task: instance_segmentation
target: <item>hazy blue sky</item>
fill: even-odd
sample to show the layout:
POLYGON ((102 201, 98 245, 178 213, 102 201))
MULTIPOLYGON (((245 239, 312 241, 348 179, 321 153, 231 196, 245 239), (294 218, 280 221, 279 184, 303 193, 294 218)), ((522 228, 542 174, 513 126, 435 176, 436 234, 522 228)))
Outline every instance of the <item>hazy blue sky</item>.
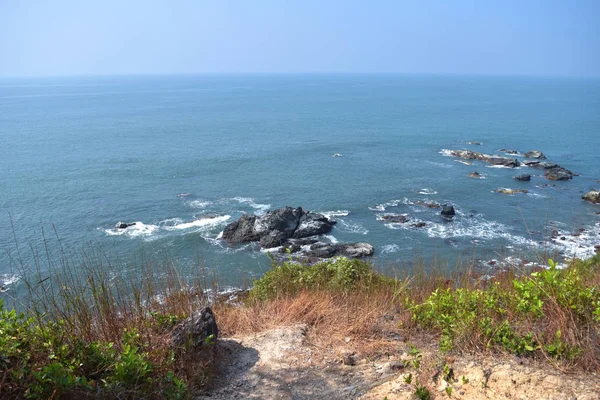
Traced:
POLYGON ((67 0, 0 0, 0 76, 37 75, 234 72, 375 72, 570 75, 600 76, 600 0, 437 0, 391 1, 261 0, 232 1, 222 0, 105 0, 99 1, 67 0))

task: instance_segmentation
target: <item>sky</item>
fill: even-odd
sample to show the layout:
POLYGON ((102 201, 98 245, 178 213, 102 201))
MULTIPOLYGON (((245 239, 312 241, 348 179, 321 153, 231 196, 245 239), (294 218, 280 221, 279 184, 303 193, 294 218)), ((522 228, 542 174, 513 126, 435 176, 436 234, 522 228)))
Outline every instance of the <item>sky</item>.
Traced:
POLYGON ((600 76, 600 0, 301 0, 101 0, 0 0, 0 77, 26 76, 141 74, 248 73, 381 73, 600 76))

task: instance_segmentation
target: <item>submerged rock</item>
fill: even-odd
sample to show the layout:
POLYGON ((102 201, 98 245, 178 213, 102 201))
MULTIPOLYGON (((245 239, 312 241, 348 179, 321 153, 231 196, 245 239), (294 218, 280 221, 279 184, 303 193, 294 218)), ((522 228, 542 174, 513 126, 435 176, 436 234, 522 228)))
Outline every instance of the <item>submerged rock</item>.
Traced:
POLYGON ((237 221, 231 223, 226 226, 223 232, 223 239, 233 244, 246 242, 259 241, 262 248, 270 248, 279 246, 285 243, 290 238, 301 238, 323 234, 330 232, 336 222, 328 218, 321 214, 305 211, 300 207, 294 208, 288 207, 278 209, 267 212, 264 216, 248 215, 244 215, 237 221))
POLYGON ((531 180, 531 175, 527 174, 523 174, 521 175, 513 176, 513 180, 514 179, 518 181, 526 182, 531 180))
POLYGON ((512 195, 518 193, 528 193, 528 191, 524 189, 515 189, 503 188, 499 188, 495 191, 498 193, 506 194, 508 195, 512 195))
POLYGON ((399 215, 391 214, 387 214, 380 217, 380 220, 391 223, 406 223, 410 221, 410 217, 408 215, 404 214, 399 215))
POLYGON ((596 204, 600 204, 600 191, 596 190, 592 190, 582 195, 582 199, 590 202, 596 204))
POLYGON ((191 317, 180 323, 174 328, 171 334, 171 342, 173 346, 180 347, 188 343, 194 346, 203 345, 217 340, 219 330, 213 313, 211 307, 206 307, 194 313, 191 317))
POLYGON ((337 256, 342 256, 352 258, 360 258, 373 255, 374 249, 372 245, 368 243, 360 242, 359 243, 339 244, 316 243, 310 246, 310 250, 303 255, 307 257, 325 258, 329 258, 337 256))
POLYGON ((480 179, 482 178, 481 174, 480 174, 476 171, 471 173, 468 175, 468 177, 476 179, 480 179))
POLYGON ((118 229, 125 229, 131 226, 135 226, 136 224, 136 222, 129 222, 131 223, 124 222, 120 222, 120 221, 116 223, 115 228, 118 229))
POLYGON ((467 144, 472 145, 479 145, 483 144, 480 142, 474 141, 471 141, 467 142, 467 144))
POLYGON ((525 153, 524 152, 524 157, 529 158, 544 159, 548 158, 540 151, 536 150, 532 150, 525 153))
POLYGON ((435 209, 433 208, 440 208, 440 204, 437 203, 432 201, 427 201, 417 200, 413 202, 409 202, 409 204, 423 207, 435 209))

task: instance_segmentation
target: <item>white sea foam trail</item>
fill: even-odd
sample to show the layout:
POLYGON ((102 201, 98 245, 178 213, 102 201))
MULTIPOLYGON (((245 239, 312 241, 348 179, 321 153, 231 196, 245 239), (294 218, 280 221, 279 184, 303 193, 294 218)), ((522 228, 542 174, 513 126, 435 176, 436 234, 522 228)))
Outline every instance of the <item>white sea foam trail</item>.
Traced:
POLYGON ((149 236, 153 234, 159 230, 159 226, 151 224, 145 224, 140 221, 136 221, 134 224, 124 229, 119 229, 115 228, 109 229, 104 229, 105 233, 112 236, 125 236, 134 238, 139 237, 149 236))
POLYGON ((350 213, 350 211, 346 210, 334 210, 336 211, 332 211, 318 212, 321 214, 327 217, 328 218, 337 217, 341 217, 348 216, 350 213))
POLYGON ((167 230, 183 230, 193 228, 201 228, 218 226, 229 219, 231 215, 225 215, 223 216, 217 216, 205 218, 201 218, 194 221, 188 222, 184 222, 171 226, 165 226, 164 229, 167 230))
POLYGON ((270 204, 266 204, 256 203, 254 199, 246 197, 235 197, 229 200, 231 200, 236 201, 241 204, 246 204, 257 211, 257 213, 264 213, 270 209, 271 205, 270 204))

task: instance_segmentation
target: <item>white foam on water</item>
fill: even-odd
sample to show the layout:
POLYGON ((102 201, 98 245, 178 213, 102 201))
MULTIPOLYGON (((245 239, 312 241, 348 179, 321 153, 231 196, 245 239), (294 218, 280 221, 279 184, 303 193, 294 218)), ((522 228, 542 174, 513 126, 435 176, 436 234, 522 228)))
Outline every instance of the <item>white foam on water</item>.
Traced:
POLYGON ((425 161, 426 163, 437 166, 438 167, 446 168, 447 169, 454 168, 454 165, 450 164, 447 164, 439 162, 429 161, 425 161))
POLYGON ((418 194, 425 195, 434 195, 438 193, 438 192, 432 189, 426 188, 424 188, 419 191, 418 190, 418 194))
POLYGON ((193 208, 197 208, 202 209, 200 208, 205 208, 213 204, 211 201, 195 200, 187 202, 187 205, 193 208))
POLYGON ((243 197, 235 197, 230 200, 232 200, 236 201, 241 204, 246 204, 257 211, 257 214, 263 214, 271 208, 271 204, 266 204, 256 203, 253 198, 243 197))
POLYGON ((529 191, 526 194, 527 196, 535 198, 546 198, 548 197, 537 193, 536 193, 529 191))
POLYGON ((454 157, 453 153, 452 155, 453 150, 447 149, 443 149, 439 151, 439 154, 442 154, 443 156, 454 157))
POLYGON ((472 162, 463 160, 455 160, 456 162, 466 165, 472 165, 472 162))
POLYGON ((328 239, 331 244, 337 244, 339 240, 332 235, 324 235, 323 237, 327 239, 328 239))
POLYGON ((595 246, 600 244, 600 222, 596 222, 594 225, 586 228, 581 232, 575 235, 568 233, 563 233, 559 232, 556 238, 551 239, 551 242, 554 247, 562 253, 565 258, 570 259, 574 258, 587 259, 593 257, 595 254, 595 246), (565 240, 560 239, 565 236, 565 240))
POLYGON ((112 236, 125 236, 133 238, 142 237, 147 237, 152 235, 157 232, 161 228, 157 225, 151 224, 145 224, 140 221, 136 221, 134 225, 129 226, 124 229, 111 228, 113 229, 104 229, 105 233, 112 236))
POLYGON ((188 222, 182 222, 172 226, 164 226, 164 229, 169 231, 178 230, 183 230, 193 228, 210 228, 221 224, 229 219, 231 215, 226 215, 222 216, 216 216, 208 218, 201 218, 194 221, 188 222))
POLYGON ((347 232, 360 234, 365 235, 366 235, 370 232, 360 224, 355 222, 352 222, 344 220, 339 220, 338 223, 340 224, 341 228, 340 230, 347 232))
POLYGON ((377 205, 374 207, 369 207, 369 210, 373 211, 377 211, 381 212, 385 211, 388 207, 396 207, 402 204, 405 205, 410 204, 410 201, 406 197, 402 199, 400 199, 392 200, 388 202, 377 205))
POLYGON ((350 213, 350 211, 346 210, 334 210, 336 211, 332 211, 318 212, 321 214, 327 217, 327 218, 338 217, 348 216, 350 213))
POLYGON ((8 290, 8 286, 9 286, 19 281, 20 277, 19 275, 15 274, 0 274, 0 293, 5 291, 8 290))
POLYGON ((390 244, 382 246, 381 250, 381 254, 389 254, 397 252, 401 249, 400 248, 397 244, 390 244))
POLYGON ((521 166, 515 167, 506 166, 502 165, 487 165, 484 167, 489 168, 507 169, 511 169, 516 170, 523 168, 521 166))

